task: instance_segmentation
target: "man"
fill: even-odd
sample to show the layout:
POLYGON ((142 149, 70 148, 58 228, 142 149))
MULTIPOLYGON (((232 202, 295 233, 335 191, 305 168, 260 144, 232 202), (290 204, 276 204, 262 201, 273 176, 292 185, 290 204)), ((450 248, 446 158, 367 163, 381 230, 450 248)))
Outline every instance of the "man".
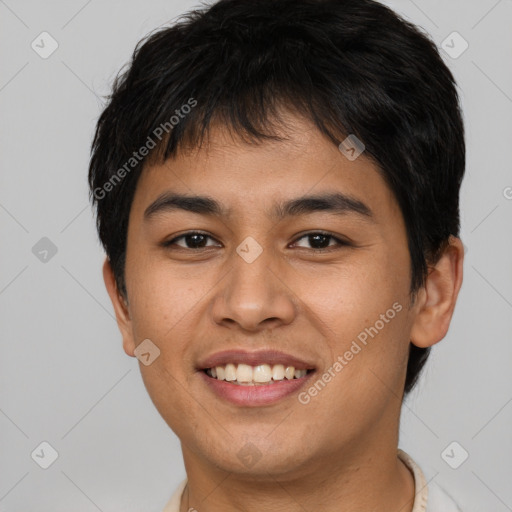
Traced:
POLYGON ((180 439, 187 476, 166 506, 165 512, 298 511, 384 511, 443 512, 459 509, 435 483, 427 486, 421 468, 397 446, 401 400, 413 387, 433 345, 446 336, 462 281, 463 247, 459 235, 459 191, 465 168, 464 132, 454 80, 429 38, 383 5, 369 0, 221 0, 150 36, 137 47, 129 69, 116 80, 110 100, 97 125, 89 173, 92 197, 97 209, 99 235, 107 253, 103 273, 128 356, 138 356, 145 385, 159 413, 180 439))

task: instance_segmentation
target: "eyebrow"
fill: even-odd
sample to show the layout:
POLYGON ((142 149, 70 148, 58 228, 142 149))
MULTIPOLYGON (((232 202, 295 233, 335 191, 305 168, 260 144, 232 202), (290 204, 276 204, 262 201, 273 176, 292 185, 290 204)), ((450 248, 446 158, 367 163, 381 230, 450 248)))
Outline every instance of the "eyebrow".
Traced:
MULTIPOLYGON (((371 209, 359 199, 343 193, 329 193, 325 194, 303 196, 275 205, 269 214, 272 219, 279 220, 289 216, 297 216, 322 211, 339 215, 354 214, 366 219, 374 221, 374 216, 371 209)), ((148 220, 160 214, 177 210, 182 210, 204 215, 223 217, 229 217, 230 211, 213 198, 206 196, 194 196, 165 192, 147 207, 144 213, 144 219, 148 220)))

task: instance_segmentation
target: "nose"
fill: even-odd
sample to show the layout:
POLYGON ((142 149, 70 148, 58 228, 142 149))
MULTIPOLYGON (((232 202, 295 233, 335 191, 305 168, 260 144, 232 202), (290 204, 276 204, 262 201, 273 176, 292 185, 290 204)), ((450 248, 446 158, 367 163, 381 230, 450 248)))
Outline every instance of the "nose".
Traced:
POLYGON ((255 331, 273 328, 291 323, 295 317, 297 308, 293 298, 293 292, 287 284, 279 271, 277 262, 272 260, 271 250, 265 250, 252 262, 247 261, 234 251, 232 256, 231 269, 221 282, 221 286, 213 300, 212 313, 214 321, 218 324, 232 327, 236 325, 240 328, 247 331, 255 331))

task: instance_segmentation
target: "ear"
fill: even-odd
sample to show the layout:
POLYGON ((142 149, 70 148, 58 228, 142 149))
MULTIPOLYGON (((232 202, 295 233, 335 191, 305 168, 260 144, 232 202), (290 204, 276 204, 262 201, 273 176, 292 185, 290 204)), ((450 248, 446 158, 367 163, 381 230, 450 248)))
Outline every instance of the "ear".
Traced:
POLYGON ((118 326, 123 338, 123 347, 126 354, 130 356, 135 357, 134 351, 135 349, 132 326, 128 303, 124 296, 119 291, 116 283, 113 271, 108 258, 106 258, 103 267, 103 276, 106 288, 112 302, 114 309, 118 326))
POLYGON ((425 284, 418 295, 417 313, 412 326, 410 339, 413 344, 422 348, 430 347, 444 338, 448 330, 454 310, 457 298, 463 280, 463 269, 464 249, 461 239, 450 235, 449 243, 436 264, 430 268, 425 284))

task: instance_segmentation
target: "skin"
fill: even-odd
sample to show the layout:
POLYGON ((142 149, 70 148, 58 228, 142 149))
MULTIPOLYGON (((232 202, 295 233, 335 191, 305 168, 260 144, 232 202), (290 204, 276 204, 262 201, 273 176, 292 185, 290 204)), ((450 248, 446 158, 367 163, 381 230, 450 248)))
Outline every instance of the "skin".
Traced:
POLYGON ((250 145, 233 139, 222 126, 213 126, 207 146, 182 152, 175 158, 147 166, 141 175, 130 212, 125 273, 127 297, 119 295, 108 259, 104 266, 104 280, 114 306, 126 353, 133 357, 136 346, 148 337, 162 353, 150 366, 139 365, 145 385, 159 413, 181 441, 188 481, 179 512, 195 508, 200 512, 339 511, 341 502, 345 512, 413 510, 414 479, 397 456, 398 432, 409 342, 425 348, 442 340, 448 329, 462 281, 463 245, 455 236, 429 275, 414 304, 409 300, 410 262, 404 223, 397 202, 372 161, 363 154, 351 162, 308 122, 288 113, 280 132, 288 140, 250 145), (404 308, 307 404, 301 404, 295 394, 268 406, 242 408, 222 400, 207 388, 196 367, 199 359, 224 349, 243 348, 250 350, 276 348, 313 362, 320 377, 367 327, 372 326, 396 301, 404 308), (342 192, 363 201, 373 211, 373 222, 353 213, 315 212, 276 220, 267 214, 275 203, 312 193, 342 192), (143 212, 163 191, 211 196, 231 211, 222 218, 179 210, 162 212, 145 221, 143 212), (194 249, 182 238, 174 246, 162 247, 162 243, 192 230, 208 233, 207 248, 194 249), (234 249, 249 235, 261 245, 263 253, 249 265, 234 249), (338 246, 335 239, 326 239, 330 250, 320 254, 306 234, 322 230, 351 243, 338 246), (252 467, 244 466, 237 454, 250 441, 262 455, 252 467))

